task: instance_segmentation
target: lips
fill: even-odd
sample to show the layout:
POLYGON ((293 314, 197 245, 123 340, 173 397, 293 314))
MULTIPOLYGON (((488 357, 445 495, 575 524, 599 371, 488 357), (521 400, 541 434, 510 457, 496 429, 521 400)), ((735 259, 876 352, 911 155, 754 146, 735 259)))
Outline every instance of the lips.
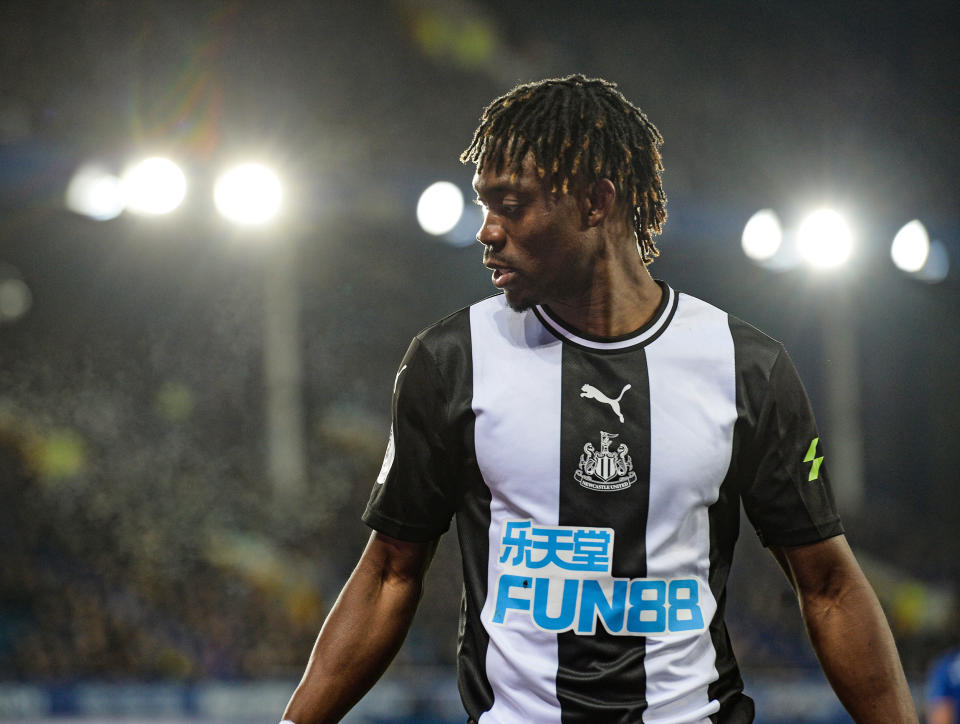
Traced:
POLYGON ((502 288, 509 284, 516 275, 516 271, 511 268, 507 267, 492 267, 493 271, 492 276, 492 283, 498 288, 502 288))

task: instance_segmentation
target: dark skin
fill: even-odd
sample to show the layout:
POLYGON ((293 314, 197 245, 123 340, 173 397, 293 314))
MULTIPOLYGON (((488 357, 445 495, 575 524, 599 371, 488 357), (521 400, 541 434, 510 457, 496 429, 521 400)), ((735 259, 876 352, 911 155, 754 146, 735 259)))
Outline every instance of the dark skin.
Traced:
POLYGON ((548 184, 538 177, 533 159, 528 155, 516 179, 507 171, 497 172, 490 170, 474 176, 474 187, 485 216, 477 238, 484 246, 484 264, 494 270, 494 284, 505 291, 508 303, 515 308, 525 308, 535 304, 546 304, 567 323, 586 333, 599 336, 615 336, 635 331, 649 319, 658 306, 662 293, 642 262, 628 218, 628 211, 618 201, 614 184, 606 178, 568 195, 551 193, 548 184))
POLYGON ((811 642, 826 676, 841 702, 857 723, 916 723, 918 719, 891 632, 875 593, 862 572, 843 535, 805 546, 770 548, 797 594, 801 613, 811 642))
MULTIPOLYGON (((485 246, 484 261, 512 307, 519 309, 545 303, 568 324, 590 335, 610 337, 630 333, 650 320, 663 294, 643 265, 629 219, 612 182, 605 178, 565 195, 551 193, 528 156, 518 177, 489 170, 474 177, 474 188, 485 211, 483 224, 476 238, 485 246)), ((858 724, 910 724, 918 721, 891 634, 877 599, 842 535, 812 545, 770 548, 797 594, 803 619, 824 671, 840 699, 858 724)), ((322 628, 305 673, 283 716, 299 724, 336 722, 378 679, 402 644, 419 601, 425 574, 437 542, 403 542, 375 532, 322 628)))
POLYGON ((408 630, 421 596, 424 576, 436 549, 437 542, 411 542, 398 540, 374 531, 356 567, 323 624, 303 677, 286 708, 283 717, 299 724, 338 722, 381 676, 399 649, 408 630))

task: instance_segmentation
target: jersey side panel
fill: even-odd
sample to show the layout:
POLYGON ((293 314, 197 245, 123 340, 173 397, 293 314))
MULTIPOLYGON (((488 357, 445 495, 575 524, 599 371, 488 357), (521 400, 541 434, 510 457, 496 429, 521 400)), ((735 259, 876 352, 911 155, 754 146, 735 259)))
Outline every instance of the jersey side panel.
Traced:
MULTIPOLYGON (((744 684, 725 622, 726 598, 726 587, 740 530, 741 492, 744 486, 745 471, 742 464, 745 448, 749 447, 755 420, 752 402, 743 381, 753 373, 745 374, 745 370, 769 370, 778 352, 779 345, 765 336, 760 340, 758 331, 727 314, 726 321, 733 344, 736 380, 736 402, 737 418, 734 428, 729 469, 719 491, 718 499, 709 509, 711 543, 710 588, 717 602, 717 612, 709 628, 716 656, 717 679, 709 686, 709 698, 719 700, 721 707, 720 712, 714 716, 714 721, 724 724, 750 724, 754 719, 755 709, 753 700, 743 692, 744 684)), ((765 381, 768 375, 764 372, 756 376, 765 381)))
POLYGON ((517 314, 506 307, 502 297, 494 297, 471 307, 471 332, 473 340, 473 400, 475 449, 478 467, 490 492, 490 523, 486 532, 488 549, 486 599, 480 616, 489 636, 485 665, 493 696, 492 706, 480 715, 469 713, 482 724, 510 724, 525 721, 559 724, 560 709, 555 692, 557 661, 556 634, 536 628, 529 615, 520 609, 498 610, 498 604, 531 592, 499 588, 510 583, 502 564, 511 554, 502 543, 509 522, 535 521, 549 525, 557 525, 560 423, 560 369, 561 343, 543 329, 532 313, 517 314))
POLYGON ((490 707, 493 697, 485 667, 488 638, 479 616, 486 594, 490 495, 477 468, 474 444, 472 348, 469 309, 461 310, 427 328, 414 338, 398 370, 394 386, 391 429, 384 462, 363 517, 368 525, 393 537, 408 540, 430 540, 448 528, 447 514, 456 511, 463 564, 465 591, 462 600, 458 648, 458 684, 466 710, 476 715, 490 707))
POLYGON ((437 361, 437 371, 444 384, 446 406, 445 415, 452 438, 450 445, 461 451, 458 468, 452 468, 451 481, 457 490, 456 516, 464 582, 462 594, 458 639, 457 675, 460 694, 466 710, 477 716, 493 704, 493 691, 486 673, 486 660, 489 638, 480 615, 487 593, 487 563, 489 555, 488 537, 491 495, 477 467, 475 443, 475 420, 472 407, 473 397, 473 350, 469 310, 446 319, 429 336, 428 341, 437 361))
MULTIPOLYGON (((685 632, 647 639, 648 710, 644 722, 703 722, 719 710, 719 703, 710 694, 710 684, 717 679, 716 652, 707 626, 715 617, 718 602, 710 585, 711 552, 710 507, 716 503, 730 463, 734 428, 737 418, 733 345, 724 312, 681 293, 676 316, 665 334, 647 349, 651 413, 650 509, 646 537, 648 576, 696 580, 696 589, 687 595, 696 595, 704 625, 685 632)), ((690 597, 672 603, 693 606, 690 597)))

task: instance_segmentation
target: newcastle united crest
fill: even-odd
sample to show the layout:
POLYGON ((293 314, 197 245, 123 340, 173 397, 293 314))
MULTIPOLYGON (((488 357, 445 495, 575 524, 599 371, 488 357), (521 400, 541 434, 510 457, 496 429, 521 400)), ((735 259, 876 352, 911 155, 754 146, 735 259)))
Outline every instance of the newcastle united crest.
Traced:
POLYGON ((633 464, 628 452, 628 448, 624 443, 619 444, 615 451, 610 451, 611 443, 619 435, 600 431, 600 448, 599 452, 590 441, 585 444, 579 463, 579 468, 573 475, 581 486, 588 489, 607 492, 623 490, 631 486, 638 478, 633 469, 633 464))

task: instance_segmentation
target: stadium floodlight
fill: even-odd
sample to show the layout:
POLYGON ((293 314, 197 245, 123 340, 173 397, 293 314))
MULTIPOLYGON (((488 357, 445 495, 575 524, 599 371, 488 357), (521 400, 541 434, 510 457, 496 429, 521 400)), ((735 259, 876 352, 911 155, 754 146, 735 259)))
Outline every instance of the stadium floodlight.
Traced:
POLYGON ((797 231, 797 249, 800 257, 813 267, 824 270, 840 267, 851 257, 853 249, 853 239, 851 231, 845 219, 835 210, 824 208, 812 212, 805 217, 797 231))
POLYGON ((745 255, 755 262, 762 263, 772 259, 780 249, 783 239, 783 233, 780 221, 776 213, 770 209, 763 209, 753 214, 744 227, 741 243, 745 255))
POLYGON ((105 221, 119 216, 126 205, 121 180, 101 167, 93 164, 87 164, 78 169, 68 185, 65 195, 66 206, 72 211, 99 221, 105 221))
POLYGON ((462 192, 455 184, 447 181, 439 181, 432 184, 424 190, 419 199, 416 211, 418 221, 422 229, 431 235, 442 236, 454 229, 462 216, 464 207, 464 200, 462 192))
POLYGON ((945 245, 940 240, 932 240, 930 244, 928 256, 923 267, 913 274, 917 279, 931 284, 935 284, 944 281, 949 274, 950 262, 949 254, 945 245))
POLYGON ((903 226, 896 234, 891 245, 891 257, 895 265, 904 272, 911 273, 919 272, 925 265, 930 253, 930 241, 928 233, 924 225, 918 220, 914 219, 903 226))
POLYGON ((148 215, 159 215, 171 212, 177 208, 185 198, 187 186, 185 175, 178 165, 169 159, 161 157, 151 157, 137 163, 128 168, 122 176, 122 185, 127 209, 131 212, 148 215))
POLYGON ((241 225, 255 226, 264 224, 274 218, 280 211, 283 194, 281 182, 276 174, 268 168, 258 163, 247 163, 231 168, 219 176, 214 186, 214 200, 217 210, 227 219, 241 225))

